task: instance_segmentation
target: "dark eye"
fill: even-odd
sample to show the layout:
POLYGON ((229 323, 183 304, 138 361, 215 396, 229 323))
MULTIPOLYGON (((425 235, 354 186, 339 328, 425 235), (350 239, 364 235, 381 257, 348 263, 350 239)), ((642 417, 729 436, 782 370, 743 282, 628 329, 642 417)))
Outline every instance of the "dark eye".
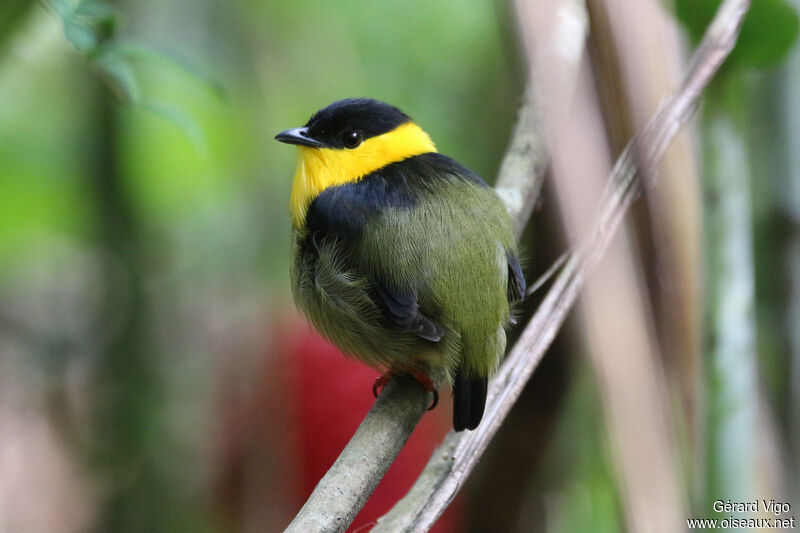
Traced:
POLYGON ((353 149, 360 145, 362 141, 362 137, 358 132, 352 131, 347 131, 342 136, 342 141, 345 147, 349 149, 353 149))

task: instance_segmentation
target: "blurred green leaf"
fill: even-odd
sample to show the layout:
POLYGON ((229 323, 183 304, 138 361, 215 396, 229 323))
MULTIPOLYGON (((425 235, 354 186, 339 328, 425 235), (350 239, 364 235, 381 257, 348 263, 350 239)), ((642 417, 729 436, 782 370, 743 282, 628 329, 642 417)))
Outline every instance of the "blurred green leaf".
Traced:
POLYGON ((143 44, 129 41, 116 41, 107 45, 108 49, 120 55, 133 59, 145 60, 167 65, 173 67, 177 67, 207 87, 212 93, 221 98, 226 97, 226 92, 224 87, 221 83, 199 67, 184 59, 164 51, 155 49, 143 44))
POLYGON ((58 16, 63 19, 69 17, 73 10, 72 5, 66 0, 42 0, 42 2, 54 12, 58 16))
POLYGON ((105 2, 98 0, 87 0, 80 3, 74 11, 75 16, 88 18, 94 20, 105 20, 116 17, 116 11, 112 6, 105 2))
POLYGON ((73 7, 70 3, 63 0, 53 0, 44 2, 62 21, 66 38, 70 41, 77 50, 90 56, 96 53, 98 47, 113 36, 116 25, 116 12, 112 6, 101 0, 86 0, 73 7))
MULTIPOLYGON (((766 68, 774 66, 782 61, 797 39, 800 25, 795 9, 784 0, 754 0, 744 22, 735 48, 725 63, 725 70, 745 67, 766 68)), ((686 28, 693 42, 699 42, 722 0, 675 0, 675 14, 686 28)))
POLYGON ((98 39, 94 30, 86 24, 78 20, 69 17, 62 20, 66 37, 77 50, 83 53, 87 53, 93 50, 98 45, 98 39))
POLYGON ((141 103, 138 107, 156 114, 166 119, 176 125, 186 137, 190 139, 196 150, 203 155, 207 155, 207 143, 202 129, 196 121, 189 115, 179 108, 167 102, 151 101, 141 103))
POLYGON ((0 53, 3 47, 20 22, 23 21, 30 8, 34 4, 33 0, 3 0, 0 4, 0 53))
POLYGON ((135 71, 132 67, 125 59, 112 54, 104 54, 93 61, 100 72, 108 82, 113 92, 120 102, 131 104, 137 104, 141 99, 141 91, 135 71))
POLYGON ((220 98, 225 92, 221 84, 197 67, 184 60, 141 44, 132 42, 123 42, 115 39, 117 13, 113 6, 104 0, 83 0, 74 5, 67 0, 42 0, 62 21, 66 38, 81 52, 106 80, 117 99, 123 103, 136 105, 165 118, 176 125, 190 140, 198 152, 206 154, 205 138, 200 127, 188 114, 170 103, 149 101, 142 104, 142 90, 132 60, 136 59, 176 66, 204 85, 220 98))
POLYGON ((107 3, 97 0, 91 0, 80 3, 73 13, 72 20, 83 24, 93 31, 97 39, 97 43, 103 43, 113 37, 116 26, 117 17, 115 9, 107 3))

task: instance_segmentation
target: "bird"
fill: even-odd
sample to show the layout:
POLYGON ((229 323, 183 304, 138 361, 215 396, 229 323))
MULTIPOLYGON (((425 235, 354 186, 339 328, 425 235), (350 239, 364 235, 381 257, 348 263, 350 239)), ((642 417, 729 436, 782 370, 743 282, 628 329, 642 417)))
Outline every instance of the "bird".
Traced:
POLYGON ((385 373, 375 383, 383 385, 398 374, 411 374, 433 393, 433 405, 438 401, 437 386, 449 382, 453 397, 453 427, 456 432, 477 428, 484 414, 489 379, 505 354, 506 328, 513 324, 515 306, 524 299, 526 286, 511 218, 494 189, 456 160, 439 153, 429 135, 401 109, 371 98, 346 98, 314 112, 305 125, 277 133, 275 140, 298 147, 298 160, 288 203, 292 225, 291 283, 295 303, 317 330, 345 353, 385 373))

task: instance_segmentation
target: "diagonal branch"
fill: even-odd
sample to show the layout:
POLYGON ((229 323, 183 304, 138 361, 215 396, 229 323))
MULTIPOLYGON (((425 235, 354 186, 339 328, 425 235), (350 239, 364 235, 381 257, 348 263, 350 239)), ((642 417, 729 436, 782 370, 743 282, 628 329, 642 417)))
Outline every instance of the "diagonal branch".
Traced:
POLYGON ((573 252, 566 265, 491 384, 484 421, 474 432, 459 434, 451 433, 433 454, 428 464, 409 493, 380 521, 373 531, 427 531, 455 496, 505 418, 558 331, 584 282, 587 274, 599 260, 628 209, 643 185, 639 176, 656 176, 656 167, 678 129, 688 121, 697 105, 701 93, 735 45, 741 23, 750 5, 750 0, 726 0, 719 9, 696 52, 679 90, 663 104, 644 129, 631 140, 612 171, 611 179, 601 201, 601 210, 590 237, 573 252))
POLYGON ((416 380, 399 376, 388 383, 346 447, 316 487, 312 494, 298 514, 288 527, 286 532, 329 532, 346 530, 369 497, 406 442, 426 410, 429 395, 416 380))

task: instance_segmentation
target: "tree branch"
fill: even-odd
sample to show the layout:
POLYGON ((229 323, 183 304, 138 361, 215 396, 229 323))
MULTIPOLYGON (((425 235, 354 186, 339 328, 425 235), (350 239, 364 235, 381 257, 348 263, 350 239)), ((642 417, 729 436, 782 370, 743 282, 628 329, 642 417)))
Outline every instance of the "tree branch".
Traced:
POLYGON ((388 383, 348 444, 314 490, 312 494, 286 531, 299 533, 344 531, 365 503, 406 442, 427 408, 429 394, 414 378, 398 376, 388 383))
POLYGON ((588 272, 599 260, 630 205, 643 185, 638 176, 654 176, 657 165, 678 129, 687 122, 695 108, 702 91, 735 45, 741 23, 750 5, 750 0, 726 0, 720 7, 696 52, 678 92, 664 103, 642 132, 632 139, 614 167, 608 187, 603 196, 600 213, 591 235, 572 255, 541 305, 491 383, 484 421, 475 431, 460 434, 450 433, 442 444, 433 454, 428 464, 410 491, 378 524, 372 531, 412 532, 427 531, 452 500, 505 418, 558 331, 584 282, 588 272))
POLYGON ((541 134, 541 121, 532 84, 529 84, 524 96, 524 102, 519 112, 517 122, 501 165, 495 187, 497 193, 504 202, 514 224, 517 238, 521 235, 539 197, 547 164, 547 154, 541 134))

